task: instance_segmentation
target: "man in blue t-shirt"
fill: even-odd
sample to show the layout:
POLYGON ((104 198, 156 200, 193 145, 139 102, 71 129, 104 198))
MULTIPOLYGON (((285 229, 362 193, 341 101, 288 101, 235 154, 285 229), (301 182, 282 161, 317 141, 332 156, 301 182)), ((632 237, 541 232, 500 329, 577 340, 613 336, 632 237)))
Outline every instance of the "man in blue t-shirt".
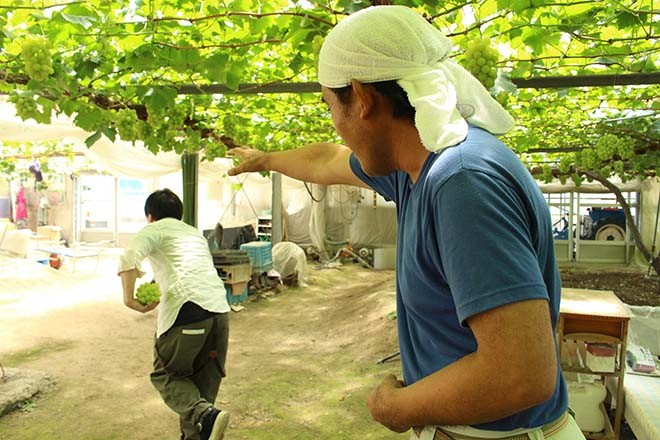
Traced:
POLYGON ((448 58, 452 43, 413 10, 398 6, 371 7, 345 18, 327 36, 319 56, 319 81, 335 127, 347 146, 320 143, 285 152, 265 153, 250 149, 232 150, 242 162, 230 171, 230 175, 271 169, 301 180, 325 184, 350 184, 370 188, 396 203, 398 216, 397 275, 397 320, 404 380, 389 375, 369 396, 367 404, 374 419, 398 433, 412 429, 411 438, 518 438, 572 440, 584 438, 573 419, 567 415, 567 390, 559 365, 554 331, 559 315, 560 281, 554 255, 550 215, 544 199, 532 177, 512 151, 493 136, 510 130, 514 121, 475 78, 448 58))

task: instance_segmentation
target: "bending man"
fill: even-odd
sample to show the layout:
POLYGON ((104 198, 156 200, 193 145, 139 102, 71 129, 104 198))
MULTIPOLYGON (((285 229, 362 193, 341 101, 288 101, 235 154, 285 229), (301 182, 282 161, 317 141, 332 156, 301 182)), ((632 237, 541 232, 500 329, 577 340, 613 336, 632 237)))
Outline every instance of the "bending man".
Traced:
POLYGON ((155 308, 158 304, 142 305, 134 297, 136 279, 144 274, 141 268, 142 260, 148 258, 154 271, 154 277, 162 291, 154 347, 154 369, 150 376, 151 381, 167 405, 178 414, 182 440, 222 440, 229 421, 229 412, 217 410, 213 405, 222 379, 225 375, 225 362, 228 344, 229 309, 222 280, 218 277, 206 239, 197 229, 182 222, 183 205, 178 196, 168 189, 154 191, 146 200, 144 209, 148 224, 136 235, 120 259, 119 271, 122 281, 124 302, 127 307, 143 313, 155 308))

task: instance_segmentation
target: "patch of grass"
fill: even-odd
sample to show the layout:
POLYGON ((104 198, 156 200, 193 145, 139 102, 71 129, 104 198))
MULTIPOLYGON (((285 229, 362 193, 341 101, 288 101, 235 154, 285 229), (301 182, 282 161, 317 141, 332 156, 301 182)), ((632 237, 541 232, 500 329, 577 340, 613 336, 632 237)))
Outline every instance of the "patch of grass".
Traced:
POLYGON ((71 341, 48 341, 38 346, 12 353, 6 354, 2 356, 4 365, 16 366, 36 360, 48 354, 68 350, 74 347, 75 343, 71 341))
POLYGON ((373 388, 378 385, 387 372, 382 366, 361 368, 347 359, 338 359, 339 368, 333 371, 318 371, 311 359, 300 359, 300 364, 296 365, 294 374, 286 368, 271 366, 268 376, 262 376, 250 384, 240 396, 235 396, 239 417, 243 416, 252 421, 247 428, 247 423, 241 423, 245 428, 232 429, 232 438, 250 440, 278 440, 283 438, 352 440, 357 439, 391 439, 400 437, 372 421, 366 405, 366 399, 373 388), (259 415, 255 420, 254 413, 259 415))
POLYGON ((24 402, 19 406, 19 410, 23 412, 32 412, 37 406, 33 401, 29 400, 28 400, 24 402))

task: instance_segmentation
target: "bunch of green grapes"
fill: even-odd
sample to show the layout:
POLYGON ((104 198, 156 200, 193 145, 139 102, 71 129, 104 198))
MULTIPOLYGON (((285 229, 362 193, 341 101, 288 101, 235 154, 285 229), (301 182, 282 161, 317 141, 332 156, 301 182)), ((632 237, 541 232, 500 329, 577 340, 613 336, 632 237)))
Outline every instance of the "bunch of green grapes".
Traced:
POLYGON ((223 131, 225 135, 230 137, 234 137, 236 131, 236 127, 234 119, 228 115, 227 116, 226 114, 222 120, 223 131))
POLYGON ((166 113, 161 107, 160 109, 148 104, 147 105, 147 123, 155 129, 157 129, 165 125, 166 117, 166 113))
POLYGON ((125 108, 118 111, 114 124, 121 139, 125 141, 136 141, 139 137, 139 129, 137 116, 134 110, 125 108))
POLYGON ((569 173, 571 170, 572 165, 575 158, 574 154, 566 153, 561 156, 560 159, 558 167, 560 172, 564 174, 569 173))
POLYGON ((595 150, 590 148, 586 148, 579 153, 577 159, 576 159, 581 167, 585 169, 596 169, 601 161, 598 156, 595 150))
POLYGON ((542 174, 541 179, 542 179, 544 183, 550 183, 553 179, 552 170, 551 166, 547 164, 543 164, 542 167, 542 174))
POLYGON ((494 96, 496 100, 502 107, 506 107, 508 103, 509 97, 509 96, 506 92, 502 91, 501 91, 494 96))
POLYGON ((22 45, 22 54, 28 75, 33 79, 38 81, 42 81, 46 79, 54 72, 50 51, 49 43, 44 37, 30 37, 25 40, 22 45))
POLYGON ((619 156, 622 160, 629 160, 635 157, 635 140, 631 138, 626 136, 627 137, 620 138, 617 146, 617 152, 619 156))
POLYGON ((15 106, 17 115, 24 120, 26 120, 31 118, 36 119, 41 116, 36 100, 31 96, 12 96, 10 100, 15 106))
POLYGON ((145 283, 139 286, 136 292, 136 298, 141 304, 146 305, 159 301, 161 294, 158 284, 153 282, 151 283, 145 283))
POLYGON ((572 173, 571 176, 571 178, 577 187, 581 186, 581 185, 583 181, 583 177, 580 175, 576 173, 572 173))
POLYGON ((168 124, 171 126, 176 126, 176 128, 182 128, 186 120, 190 115, 190 110, 187 105, 183 104, 178 104, 171 108, 167 113, 168 124))
POLYGON ((618 152, 618 146, 620 142, 619 137, 612 134, 605 134, 596 142, 595 149, 596 154, 600 160, 606 160, 610 159, 615 156, 618 152))
POLYGON ((619 175, 620 175, 624 174, 625 169, 624 164, 622 161, 618 160, 613 162, 613 166, 612 167, 614 171, 615 172, 619 175))
POLYGON ((479 38, 470 42, 465 53, 467 60, 466 68, 473 75, 483 84, 486 89, 491 89, 497 77, 497 69, 496 65, 498 60, 498 52, 490 46, 489 40, 479 38))

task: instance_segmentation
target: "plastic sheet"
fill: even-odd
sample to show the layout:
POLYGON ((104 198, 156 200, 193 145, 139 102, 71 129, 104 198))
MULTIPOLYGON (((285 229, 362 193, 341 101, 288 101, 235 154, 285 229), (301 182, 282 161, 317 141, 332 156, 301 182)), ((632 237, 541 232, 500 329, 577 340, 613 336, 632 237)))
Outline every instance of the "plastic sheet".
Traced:
POLYGON ((308 281, 308 274, 307 261, 305 251, 293 242, 280 242, 273 246, 272 251, 273 267, 281 276, 283 280, 297 275, 298 285, 302 286, 306 286, 308 281))

